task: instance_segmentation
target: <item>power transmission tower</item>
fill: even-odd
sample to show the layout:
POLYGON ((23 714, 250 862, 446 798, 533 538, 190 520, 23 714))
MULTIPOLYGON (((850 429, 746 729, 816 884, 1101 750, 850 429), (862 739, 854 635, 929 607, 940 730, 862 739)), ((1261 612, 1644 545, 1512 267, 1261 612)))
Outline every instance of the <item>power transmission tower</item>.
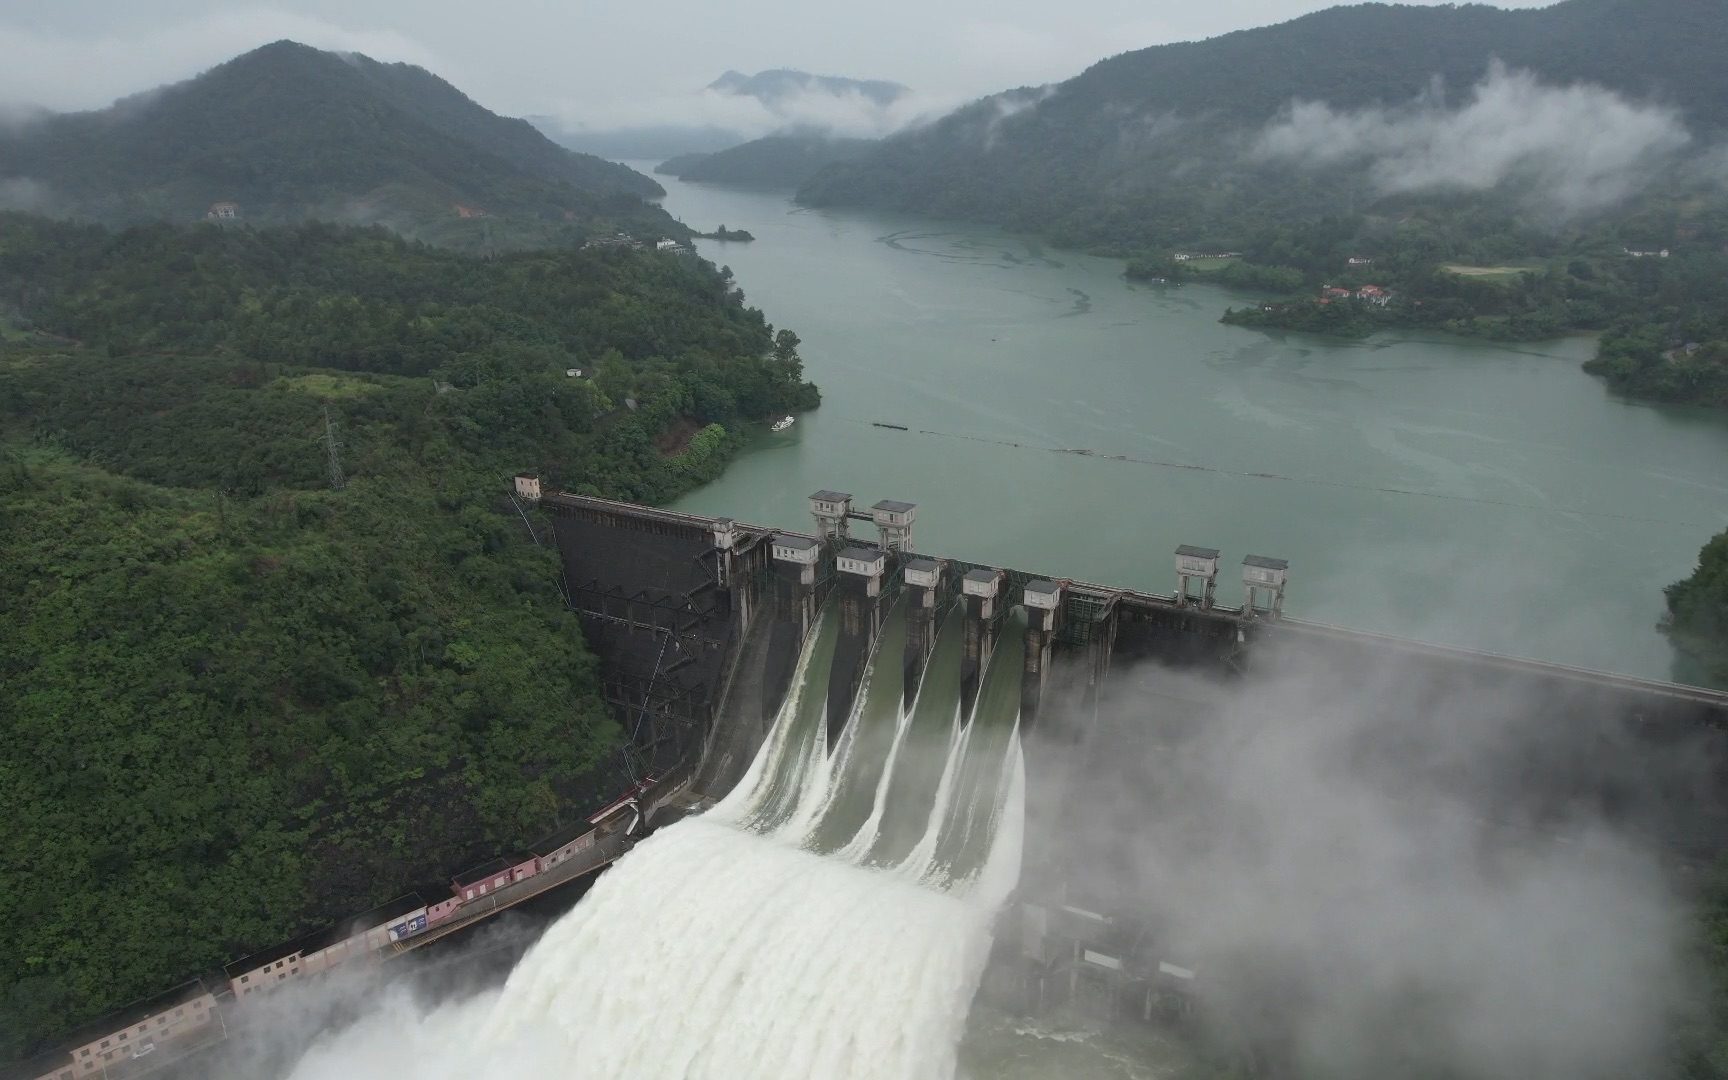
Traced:
POLYGON ((339 455, 340 445, 337 439, 334 424, 327 407, 323 410, 325 423, 325 431, 323 439, 326 446, 330 484, 333 489, 342 489, 346 482, 339 455))

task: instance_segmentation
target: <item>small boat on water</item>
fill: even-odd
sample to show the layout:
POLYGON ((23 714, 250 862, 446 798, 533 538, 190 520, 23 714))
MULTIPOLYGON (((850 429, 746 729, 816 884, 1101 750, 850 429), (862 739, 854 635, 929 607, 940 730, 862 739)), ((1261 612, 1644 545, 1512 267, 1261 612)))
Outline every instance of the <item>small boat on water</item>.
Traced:
POLYGON ((781 432, 792 426, 795 422, 794 416, 788 415, 774 422, 771 426, 770 430, 776 433, 781 432))

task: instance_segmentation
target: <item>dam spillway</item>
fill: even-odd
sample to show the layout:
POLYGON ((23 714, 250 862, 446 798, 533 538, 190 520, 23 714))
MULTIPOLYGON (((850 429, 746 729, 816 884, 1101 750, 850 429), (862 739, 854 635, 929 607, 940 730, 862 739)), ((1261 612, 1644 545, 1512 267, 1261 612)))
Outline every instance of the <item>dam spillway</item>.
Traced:
MULTIPOLYGON (((824 490, 811 497, 816 528, 805 532, 690 515, 581 496, 548 494, 572 599, 602 663, 609 698, 634 727, 655 731, 663 750, 701 758, 695 789, 713 799, 729 793, 753 758, 787 692, 793 666, 823 604, 838 604, 836 647, 847 675, 829 687, 830 742, 855 695, 859 661, 890 628, 902 651, 902 693, 910 704, 947 619, 960 622, 946 648, 959 650, 961 700, 968 704, 1009 612, 1019 612, 1020 710, 1030 753, 1038 760, 1073 762, 1099 729, 1096 718, 1139 691, 1122 673, 1155 669, 1200 680, 1202 697, 1297 669, 1317 671, 1339 692, 1392 679, 1384 694, 1396 702, 1376 737, 1380 746, 1416 747, 1435 737, 1423 710, 1466 691, 1488 700, 1496 736, 1512 748, 1488 770, 1456 770, 1446 780, 1491 817, 1540 818, 1585 804, 1615 815, 1636 811, 1638 832, 1679 858, 1706 863, 1728 847, 1728 757, 1718 733, 1728 732, 1728 693, 1308 623, 1281 610, 1287 568, 1274 559, 1244 559, 1245 603, 1231 607, 1216 598, 1218 551, 1186 547, 1177 553, 1174 592, 1149 594, 911 550, 912 504, 885 501, 896 517, 852 511, 848 494, 824 490), (1630 770, 1673 772, 1662 799, 1630 807, 1594 749, 1610 745, 1630 770), (847 523, 882 519, 888 527, 877 544, 851 538, 847 523), (1664 748, 1698 743, 1686 762, 1664 748)), ((1192 709, 1139 720, 1147 731, 1178 739, 1192 709)), ((1053 771, 1033 762, 1031 783, 1036 792, 1053 771)))
MULTIPOLYGON (((835 746, 828 746, 826 713, 841 613, 832 601, 819 609, 764 743, 731 793, 707 811, 658 830, 599 881, 580 905, 550 928, 497 991, 430 1017, 399 1010, 375 1015, 309 1052, 294 1075, 302 1080, 366 1074, 384 1067, 413 1076, 456 1075, 483 1068, 608 1080, 927 1080, 952 1076, 962 1026, 990 952, 992 920, 1019 877, 1025 776, 1018 738, 1018 668, 1013 662, 990 666, 972 708, 961 712, 957 662, 929 672, 911 708, 902 701, 894 611, 881 641, 866 657, 857 695, 835 746)), ((960 623, 950 619, 939 637, 956 639, 960 623)))
MULTIPOLYGON (((1589 982, 1599 1022, 1577 1027, 1574 987, 1557 989, 1531 954, 1602 971, 1663 943, 1664 882, 1725 849, 1722 694, 1314 626, 1283 616, 1276 598, 1223 608, 1209 587, 1151 596, 861 543, 847 536, 779 530, 576 497, 551 497, 573 605, 592 626, 615 708, 658 751, 681 752, 705 811, 657 828, 548 933, 501 990, 433 1014, 388 1009, 307 1053, 300 1080, 389 1071, 452 1077, 481 1067, 587 1077, 942 1077, 955 1071, 955 1044, 975 997, 1019 1016, 1057 1006, 1114 1018, 1182 1018, 1199 1009, 1251 1018, 1263 1037, 1247 1052, 1277 1055, 1302 1033, 1300 1005, 1337 997, 1337 975, 1419 962, 1448 1000, 1465 1001, 1485 985, 1546 1017, 1507 1033, 1506 1053, 1612 1061, 1625 1040, 1615 1018, 1641 1023, 1666 1000, 1637 978, 1589 982), (1579 901, 1607 922, 1564 917, 1579 901)), ((1479 1013, 1419 1017, 1444 1042, 1504 1011, 1490 996, 1479 1013)), ((1371 1046, 1383 1022, 1348 1032, 1371 1046)))
MULTIPOLYGON (((1151 877, 1131 870, 1168 861, 1136 838, 1159 837, 1201 867, 1238 848, 1251 851, 1301 817, 1255 801, 1295 776, 1325 799, 1315 761, 1348 769, 1349 787, 1373 813, 1351 824, 1359 832, 1397 821, 1443 852, 1461 836, 1488 853, 1589 849, 1604 835, 1658 859, 1684 881, 1728 849, 1728 694, 1309 623, 1282 610, 1289 568, 1274 558, 1244 560, 1245 602, 1231 607, 1217 594, 1218 551, 1187 547, 1177 553, 1172 594, 1142 593, 911 549, 909 530, 871 542, 847 534, 848 496, 822 491, 814 529, 803 532, 569 496, 545 499, 562 535, 567 521, 583 531, 583 544, 565 546, 567 573, 627 594, 645 581, 611 569, 614 547, 638 561, 656 544, 680 567, 706 562, 725 617, 696 632, 717 641, 704 715, 688 721, 684 743, 702 746, 695 791, 718 799, 737 789, 776 725, 806 645, 870 657, 869 676, 855 692, 831 681, 820 717, 850 725, 860 711, 940 731, 927 683, 955 694, 963 716, 987 692, 1015 696, 1025 773, 1023 873, 998 930, 984 990, 1012 1008, 1032 1011, 1100 987, 1107 1008, 1151 1016, 1157 1001, 1203 995, 1223 977, 1202 960, 1219 950, 1165 911, 1206 911, 1219 905, 1181 859, 1151 877), (1272 771, 1244 790, 1216 781, 1237 759, 1272 771), (898 677, 883 667, 898 650, 898 677)), ((927 793, 947 763, 946 748, 902 769, 881 719, 817 739, 814 719, 805 752, 853 744, 855 771, 838 778, 830 816, 811 825, 812 850, 858 855, 858 822, 879 814, 866 866, 905 862, 926 838, 921 796, 900 797, 895 780, 927 793)), ((631 703, 676 721, 676 692, 650 689, 631 703)), ((642 629, 635 655, 652 655, 654 634, 642 629)), ((1327 867, 1333 847, 1322 847, 1309 861, 1327 867)))

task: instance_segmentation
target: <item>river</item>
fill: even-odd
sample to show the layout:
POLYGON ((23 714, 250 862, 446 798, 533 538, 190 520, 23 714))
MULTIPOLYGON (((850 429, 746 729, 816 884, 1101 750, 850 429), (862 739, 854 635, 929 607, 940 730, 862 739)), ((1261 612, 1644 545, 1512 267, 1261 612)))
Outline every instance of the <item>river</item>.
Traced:
POLYGON ((1728 416, 1619 401, 1579 368, 1594 346, 1584 337, 1514 347, 1403 332, 1348 342, 1227 327, 1217 317, 1240 297, 1209 285, 1137 286, 1122 278, 1122 262, 1064 252, 994 228, 874 213, 803 210, 783 194, 684 183, 664 176, 667 209, 693 227, 748 229, 755 243, 699 241, 701 254, 731 268, 749 301, 800 335, 808 375, 824 392, 824 405, 778 436, 764 432, 719 480, 679 501, 679 509, 786 527, 809 527, 806 495, 823 487, 852 492, 861 507, 885 497, 918 502, 917 549, 1059 576, 1164 592, 1174 590, 1173 550, 1182 543, 1223 549, 1220 601, 1239 603, 1238 563, 1248 553, 1291 560, 1287 613, 1321 622, 1650 677, 1671 677, 1671 650, 1656 629, 1664 586, 1692 572, 1700 546, 1728 522, 1728 416))

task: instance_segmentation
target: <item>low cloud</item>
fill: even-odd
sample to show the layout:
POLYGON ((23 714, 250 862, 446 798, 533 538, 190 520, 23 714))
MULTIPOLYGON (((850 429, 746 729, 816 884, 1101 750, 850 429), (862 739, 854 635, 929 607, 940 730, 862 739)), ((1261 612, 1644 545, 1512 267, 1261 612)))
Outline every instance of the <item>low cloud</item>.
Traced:
POLYGON ((1704 180, 1728 188, 1728 146, 1718 145, 1701 154, 1688 164, 1687 178, 1704 180))
POLYGON ((1544 85, 1532 73, 1510 70, 1497 63, 1460 108, 1448 108, 1439 85, 1408 107, 1340 112, 1321 102, 1296 102, 1284 117, 1261 133, 1251 152, 1258 159, 1321 167, 1364 164, 1374 185, 1385 193, 1489 190, 1509 181, 1523 183, 1540 192, 1545 204, 1566 214, 1611 206, 1644 185, 1656 171, 1672 164, 1692 140, 1676 111, 1664 107, 1635 103, 1606 88, 1585 83, 1562 87, 1544 85))
POLYGON ((1653 1074, 1667 1049, 1671 1022, 1689 989, 1684 961, 1685 913, 1652 846, 1675 834, 1675 812, 1703 815, 1710 767, 1700 745, 1642 742, 1591 694, 1570 701, 1488 676, 1442 677, 1433 669, 1381 660, 1376 668, 1275 651, 1256 660, 1257 678, 1228 685, 1149 665, 1114 674, 1091 730, 1066 800, 1027 805, 1032 828, 1057 830, 1066 856, 1060 870, 1075 899, 1139 913, 1167 958, 1200 969, 1205 999, 1252 1041, 1279 1043, 1316 1072, 1339 1077, 1434 1074, 1547 1078, 1653 1074))
POLYGON ((741 142, 777 133, 812 132, 841 137, 880 138, 939 115, 954 103, 910 93, 884 104, 854 90, 838 92, 811 85, 798 92, 781 95, 770 101, 708 88, 693 93, 619 101, 600 106, 565 101, 553 111, 553 117, 567 132, 586 134, 648 128, 715 129, 735 133, 741 142))
POLYGON ((994 149, 1004 126, 1015 118, 1054 96, 1058 89, 1054 84, 1039 87, 1012 90, 990 96, 963 111, 961 133, 980 143, 986 151, 994 149))
POLYGON ((0 182, 0 211, 22 211, 38 213, 50 210, 53 205, 52 193, 46 185, 30 178, 2 178, 0 182))
MULTIPOLYGON (((96 109, 146 87, 182 80, 261 45, 287 38, 318 48, 361 53, 382 61, 406 61, 437 69, 437 58, 413 39, 393 31, 353 31, 316 19, 269 9, 230 11, 133 35, 84 38, 58 35, 0 22, 0 103, 26 103, 59 111, 96 109)), ((0 111, 0 124, 18 108, 0 111)))
POLYGON ((49 111, 39 106, 22 103, 12 103, 0 101, 0 135, 17 132, 50 115, 49 111))

